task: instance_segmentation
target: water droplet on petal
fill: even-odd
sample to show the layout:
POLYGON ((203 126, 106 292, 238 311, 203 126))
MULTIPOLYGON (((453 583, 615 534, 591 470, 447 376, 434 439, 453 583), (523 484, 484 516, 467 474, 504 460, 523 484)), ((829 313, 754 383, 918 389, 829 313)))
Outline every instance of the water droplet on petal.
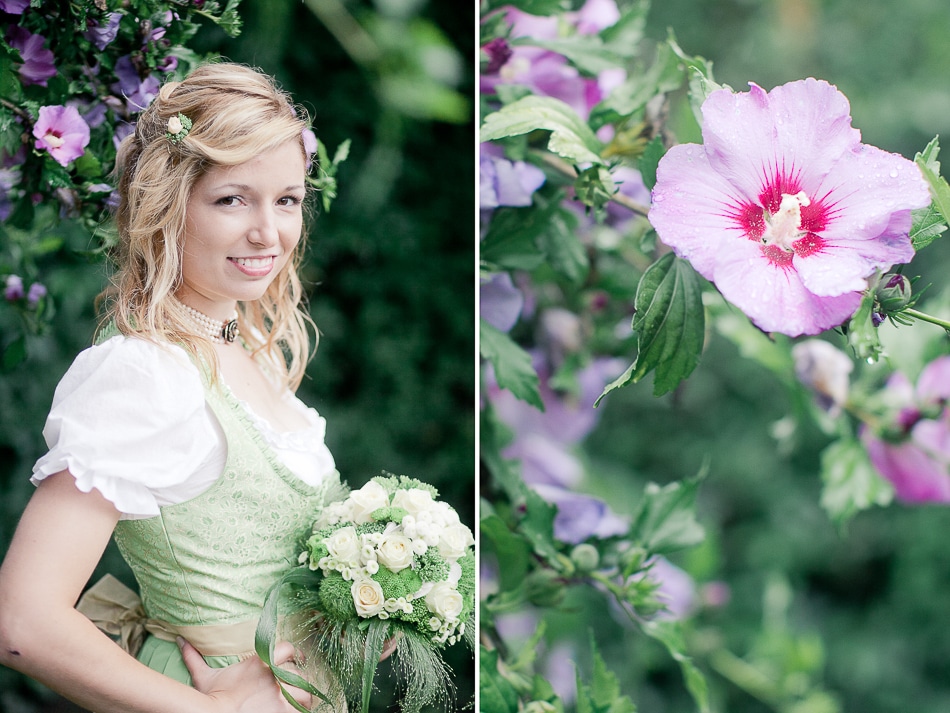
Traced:
POLYGON ((895 168, 894 170, 891 170, 889 174, 891 178, 897 178, 898 176, 898 172, 895 168))

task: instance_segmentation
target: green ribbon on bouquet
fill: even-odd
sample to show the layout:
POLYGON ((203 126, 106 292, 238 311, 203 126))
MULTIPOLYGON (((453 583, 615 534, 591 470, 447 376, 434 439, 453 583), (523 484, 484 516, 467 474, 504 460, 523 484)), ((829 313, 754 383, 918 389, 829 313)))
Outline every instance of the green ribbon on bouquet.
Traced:
MULTIPOLYGON (((300 675, 281 668, 273 663, 275 645, 278 631, 279 595, 285 585, 297 585, 314 589, 314 583, 323 578, 321 573, 302 567, 287 572, 267 594, 255 635, 255 649, 257 654, 273 673, 284 697, 294 708, 302 713, 311 713, 308 709, 299 704, 285 688, 283 683, 299 688, 320 699, 332 707, 333 703, 326 694, 300 675)), ((361 713, 368 713, 375 675, 390 627, 390 622, 375 617, 357 624, 361 629, 365 623, 366 636, 362 674, 362 692, 361 713)))
POLYGON ((279 594, 283 587, 290 584, 306 586, 311 584, 322 575, 305 568, 298 568, 287 572, 267 594, 255 634, 255 649, 257 654, 273 673, 284 697, 294 708, 302 713, 310 713, 310 710, 300 705, 284 687, 284 683, 301 689, 325 702, 333 708, 331 700, 310 682, 298 674, 283 669, 273 663, 275 642, 277 638, 279 594))

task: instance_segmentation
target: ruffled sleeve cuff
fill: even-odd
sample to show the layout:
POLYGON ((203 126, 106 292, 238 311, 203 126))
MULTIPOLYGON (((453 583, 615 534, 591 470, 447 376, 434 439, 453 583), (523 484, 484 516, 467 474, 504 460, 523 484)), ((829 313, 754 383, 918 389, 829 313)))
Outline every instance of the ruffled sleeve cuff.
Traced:
POLYGON ((183 350, 173 346, 161 346, 141 339, 118 336, 82 352, 59 383, 43 433, 50 451, 34 464, 33 483, 66 469, 75 477, 78 488, 86 493, 95 488, 125 516, 148 517, 160 513, 154 491, 183 484, 211 455, 219 439, 205 411, 204 391, 200 374, 183 350))

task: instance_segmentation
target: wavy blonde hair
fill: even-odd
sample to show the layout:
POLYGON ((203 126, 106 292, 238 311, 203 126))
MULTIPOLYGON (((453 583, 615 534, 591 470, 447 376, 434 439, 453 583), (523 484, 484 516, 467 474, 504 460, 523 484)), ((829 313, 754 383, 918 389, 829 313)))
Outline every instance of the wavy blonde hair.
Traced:
MULTIPOLYGON (((140 116, 133 134, 122 140, 117 157, 119 205, 115 220, 119 241, 114 255, 116 267, 111 286, 99 297, 105 301, 104 323, 113 321, 121 334, 141 336, 152 341, 177 343, 210 366, 213 376, 217 375, 217 360, 210 340, 194 334, 175 294, 182 282, 182 259, 187 203, 197 181, 213 167, 240 165, 289 141, 298 142, 308 162, 302 132, 309 127, 306 115, 270 78, 253 68, 227 63, 199 66, 184 81, 165 83, 156 99, 140 116), (174 144, 166 135, 169 119, 180 114, 193 121, 185 139, 174 144)), ((297 272, 304 249, 303 234, 294 254, 258 301, 238 303, 238 322, 242 337, 254 354, 265 358, 269 366, 278 370, 288 386, 295 389, 301 381, 310 352, 310 333, 318 335, 309 316, 302 308, 303 292, 297 272)))

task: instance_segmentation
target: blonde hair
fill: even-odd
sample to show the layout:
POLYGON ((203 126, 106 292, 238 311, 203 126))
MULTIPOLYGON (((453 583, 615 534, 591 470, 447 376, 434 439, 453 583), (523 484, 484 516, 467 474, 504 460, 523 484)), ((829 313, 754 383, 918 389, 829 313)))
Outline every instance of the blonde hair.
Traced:
MULTIPOLYGON (((182 81, 165 83, 156 99, 141 113, 133 134, 122 140, 117 157, 119 205, 115 220, 119 240, 115 255, 116 268, 112 286, 99 297, 106 300, 105 322, 113 321, 121 334, 141 336, 152 341, 178 343, 217 373, 217 360, 210 341, 195 334, 174 295, 181 284, 186 205, 196 182, 212 167, 240 165, 291 140, 299 143, 307 161, 302 132, 309 127, 305 112, 291 103, 290 97, 261 72, 240 65, 223 63, 200 66, 182 81), (173 143, 166 135, 169 119, 181 114, 193 122, 185 139, 173 143)), ((238 323, 242 337, 254 354, 264 356, 271 367, 276 367, 292 389, 299 385, 310 353, 309 338, 313 323, 302 307, 303 292, 297 271, 305 243, 301 238, 293 256, 258 301, 238 303, 238 323)))

